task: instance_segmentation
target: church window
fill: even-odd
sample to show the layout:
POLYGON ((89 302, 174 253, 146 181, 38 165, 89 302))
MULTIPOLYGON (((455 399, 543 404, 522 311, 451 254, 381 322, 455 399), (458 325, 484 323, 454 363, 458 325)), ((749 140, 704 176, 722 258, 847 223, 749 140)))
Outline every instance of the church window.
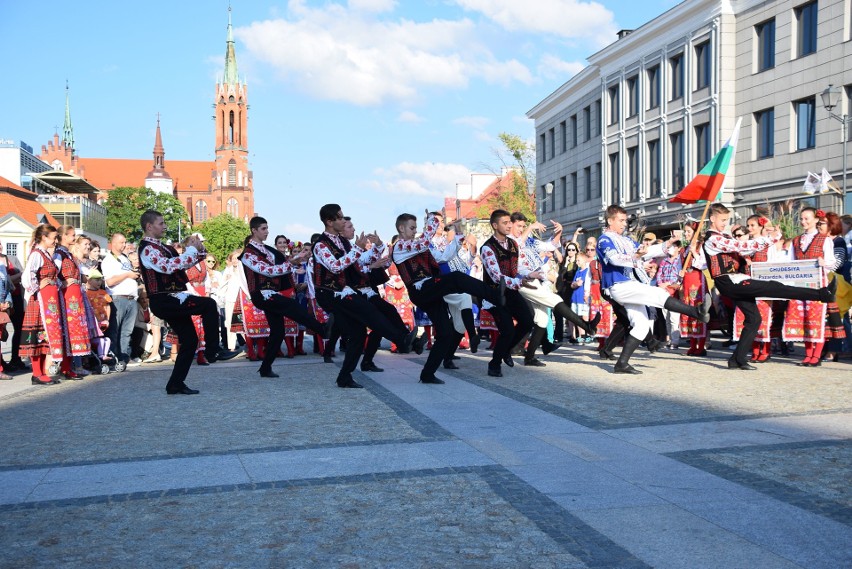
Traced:
POLYGON ((236 162, 234 159, 231 159, 228 164, 228 186, 237 186, 236 162))
POLYGON ((198 223, 206 221, 208 216, 208 211, 206 202, 202 200, 196 201, 195 208, 194 223, 198 223))
POLYGON ((235 102, 235 98, 232 94, 229 98, 229 103, 233 103, 235 102))
POLYGON ((239 214, 239 209, 237 200, 235 198, 231 198, 227 201, 226 208, 226 212, 234 218, 238 218, 239 214))
POLYGON ((237 185, 241 187, 242 185, 243 187, 243 175, 242 171, 239 171, 237 177, 237 185))
POLYGON ((230 110, 229 115, 228 144, 234 144, 234 137, 235 119, 234 112, 230 110))

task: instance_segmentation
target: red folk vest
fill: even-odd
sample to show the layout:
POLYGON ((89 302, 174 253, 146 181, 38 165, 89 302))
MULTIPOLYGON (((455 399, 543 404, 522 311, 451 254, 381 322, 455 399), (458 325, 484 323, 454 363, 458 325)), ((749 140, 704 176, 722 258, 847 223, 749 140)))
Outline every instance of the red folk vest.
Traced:
POLYGON ((737 252, 712 254, 707 250, 707 242, 710 236, 719 233, 712 231, 708 231, 704 245, 704 251, 708 262, 711 275, 714 279, 722 275, 742 273, 745 266, 744 258, 737 252))
MULTIPOLYGON (((508 248, 503 248, 493 235, 482 246, 489 246, 495 255, 502 275, 511 278, 517 276, 519 252, 517 243, 511 238, 507 238, 508 248)), ((499 286, 491 278, 487 271, 483 271, 483 279, 485 283, 493 287, 499 286)))

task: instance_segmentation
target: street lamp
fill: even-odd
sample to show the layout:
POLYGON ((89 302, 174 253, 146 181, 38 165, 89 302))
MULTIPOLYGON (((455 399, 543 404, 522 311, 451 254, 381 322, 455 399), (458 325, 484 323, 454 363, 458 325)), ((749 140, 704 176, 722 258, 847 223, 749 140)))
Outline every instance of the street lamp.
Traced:
POLYGON ((843 158, 842 160, 843 176, 842 199, 841 207, 842 209, 841 214, 852 211, 852 205, 846 202, 848 198, 847 187, 847 150, 848 126, 852 121, 852 117, 845 113, 841 115, 833 113, 832 110, 840 105, 842 92, 842 87, 835 87, 830 84, 821 94, 822 104, 831 117, 840 122, 842 126, 843 158))

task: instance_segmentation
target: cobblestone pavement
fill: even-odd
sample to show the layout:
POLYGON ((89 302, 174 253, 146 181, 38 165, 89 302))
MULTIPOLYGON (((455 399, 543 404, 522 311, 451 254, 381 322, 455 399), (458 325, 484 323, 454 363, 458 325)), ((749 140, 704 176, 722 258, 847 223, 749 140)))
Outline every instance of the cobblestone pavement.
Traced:
POLYGON ((255 364, 240 359, 192 369, 188 384, 203 391, 199 396, 165 396, 169 364, 155 364, 51 387, 30 387, 26 375, 0 385, 0 567, 537 567, 750 567, 843 567, 852 565, 852 392, 848 363, 827 363, 819 368, 799 368, 790 360, 772 360, 753 372, 725 370, 726 351, 713 351, 709 359, 697 360, 672 352, 635 357, 642 376, 615 376, 589 347, 566 347, 545 358, 546 368, 524 369, 520 361, 498 380, 484 375, 488 353, 464 354, 457 370, 439 372, 446 385, 423 385, 416 382, 424 356, 380 354, 376 361, 386 372, 357 375, 364 390, 342 390, 333 386, 337 368, 312 355, 275 363, 281 379, 259 379, 255 364))

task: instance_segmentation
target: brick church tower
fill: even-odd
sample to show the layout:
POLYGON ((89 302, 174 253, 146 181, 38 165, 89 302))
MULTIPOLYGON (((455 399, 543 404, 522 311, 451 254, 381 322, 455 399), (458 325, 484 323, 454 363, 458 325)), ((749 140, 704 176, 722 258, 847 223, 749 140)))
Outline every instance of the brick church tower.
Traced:
POLYGON ((252 172, 248 168, 248 101, 247 84, 239 81, 232 29, 231 18, 229 7, 224 75, 222 82, 216 84, 215 103, 215 175, 214 186, 222 193, 216 198, 222 200, 216 209, 247 220, 254 214, 252 172))

